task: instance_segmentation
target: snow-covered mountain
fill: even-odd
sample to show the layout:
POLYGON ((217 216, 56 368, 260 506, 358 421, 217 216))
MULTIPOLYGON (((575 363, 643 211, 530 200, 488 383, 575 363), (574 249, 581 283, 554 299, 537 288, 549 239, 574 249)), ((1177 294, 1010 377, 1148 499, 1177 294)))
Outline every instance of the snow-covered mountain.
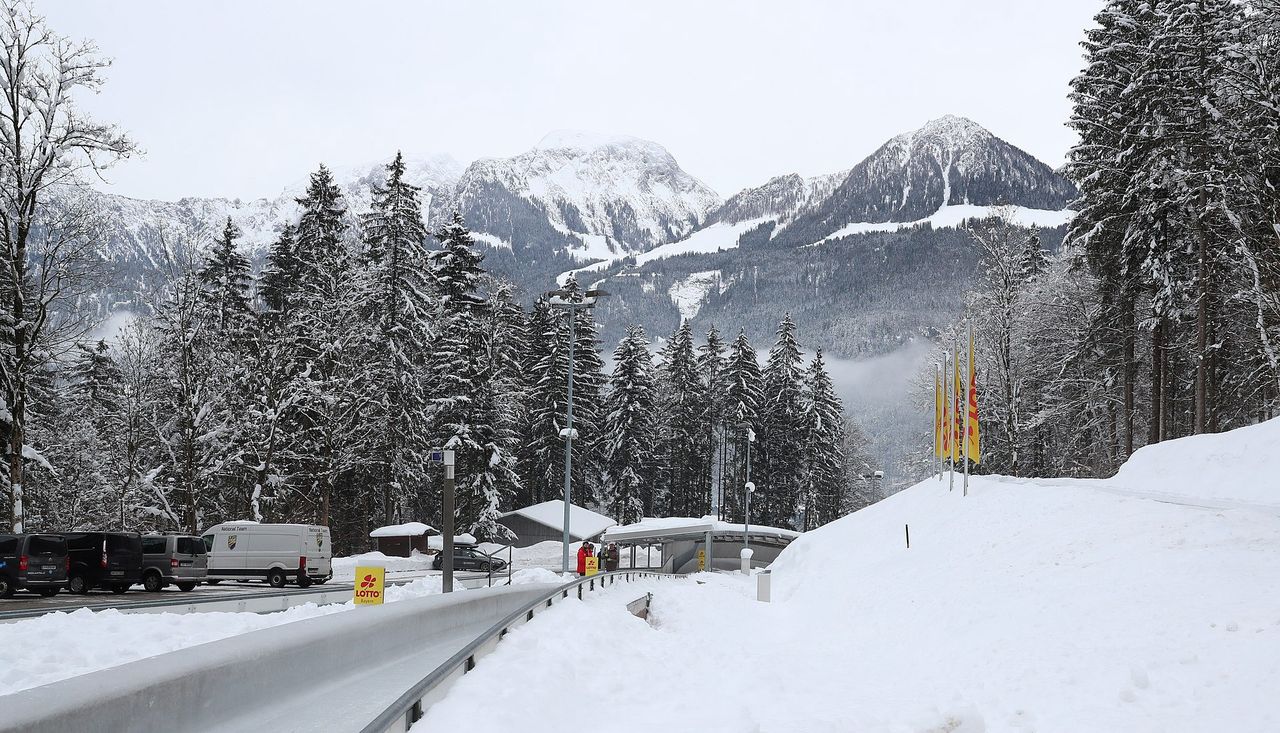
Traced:
POLYGON ((659 244, 679 239, 696 229, 721 202, 719 195, 682 169, 671 154, 659 144, 636 138, 560 131, 546 136, 533 149, 511 158, 482 159, 472 164, 458 182, 455 203, 473 229, 487 234, 515 250, 549 248, 567 251, 577 259, 589 260, 644 251, 659 244))
MULTIPOLYGON (((671 154, 658 143, 627 137, 608 137, 572 132, 551 133, 531 150, 510 158, 481 159, 465 167, 447 155, 424 157, 406 156, 406 179, 421 187, 429 227, 441 222, 455 210, 461 211, 481 243, 508 253, 499 268, 518 278, 523 265, 537 261, 543 266, 641 252, 694 232, 721 203, 719 195, 681 168, 671 154)), ((180 248, 205 246, 229 217, 243 232, 241 247, 256 260, 261 260, 283 223, 297 218, 296 199, 306 191, 307 175, 302 175, 275 197, 247 200, 224 198, 182 198, 175 201, 140 200, 103 192, 63 192, 64 201, 75 195, 102 214, 103 229, 98 248, 101 258, 113 264, 116 273, 106 301, 117 304, 145 291, 180 248)), ((371 186, 383 180, 385 161, 332 169, 353 216, 369 210, 371 186)), ((530 279, 549 280, 551 274, 531 269, 530 279)))
POLYGON ((970 119, 948 115, 926 123, 922 128, 895 136, 866 159, 854 166, 831 194, 799 214, 777 235, 790 245, 818 242, 844 230, 868 230, 866 225, 921 221, 943 214, 952 206, 988 207, 1005 203, 1033 211, 1062 212, 1076 193, 1072 184, 1038 159, 999 138, 970 119))
MULTIPOLYGON (((1067 207, 1076 190, 1069 181, 1034 157, 1004 141, 969 119, 948 115, 929 122, 917 130, 897 135, 851 169, 806 179, 794 173, 775 177, 760 186, 746 189, 729 198, 706 218, 705 224, 684 237, 653 247, 633 259, 636 266, 673 256, 722 251, 746 244, 792 247, 819 243, 849 235, 901 229, 927 223, 935 228, 959 226, 964 220, 992 215, 995 206, 1025 226, 1057 227, 1067 222, 1073 214, 1067 207)), ((600 254, 601 261, 574 271, 605 271, 631 253, 600 254)))

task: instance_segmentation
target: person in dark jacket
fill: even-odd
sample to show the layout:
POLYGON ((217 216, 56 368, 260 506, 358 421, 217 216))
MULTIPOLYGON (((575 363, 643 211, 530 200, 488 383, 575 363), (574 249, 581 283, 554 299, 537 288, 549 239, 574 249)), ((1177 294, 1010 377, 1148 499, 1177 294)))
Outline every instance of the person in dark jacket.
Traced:
POLYGON ((595 556, 593 547, 589 541, 584 540, 577 554, 577 573, 581 576, 586 576, 586 558, 595 556))
POLYGON ((611 542, 603 552, 605 569, 609 572, 613 572, 618 570, 620 563, 620 551, 616 543, 611 542))

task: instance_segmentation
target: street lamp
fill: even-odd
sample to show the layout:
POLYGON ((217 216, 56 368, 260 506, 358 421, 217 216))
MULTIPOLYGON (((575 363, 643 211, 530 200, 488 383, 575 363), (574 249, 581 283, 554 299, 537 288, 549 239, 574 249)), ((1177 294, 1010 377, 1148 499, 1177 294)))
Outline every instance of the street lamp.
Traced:
POLYGON ((748 548, 748 543, 750 508, 750 497, 756 488, 751 480, 751 446, 756 437, 751 423, 743 421, 736 424, 737 427, 744 431, 747 439, 746 456, 746 471, 744 489, 744 532, 743 539, 744 549, 748 548))
POLYGON ((560 437, 565 440, 564 497, 562 570, 565 574, 570 572, 570 522, 571 488, 572 445, 578 434, 573 427, 573 405, 574 363, 576 339, 576 312, 580 309, 594 307, 599 298, 610 295, 605 290, 593 289, 580 293, 563 289, 547 292, 548 304, 552 307, 566 310, 569 315, 569 341, 566 427, 560 431, 560 437))

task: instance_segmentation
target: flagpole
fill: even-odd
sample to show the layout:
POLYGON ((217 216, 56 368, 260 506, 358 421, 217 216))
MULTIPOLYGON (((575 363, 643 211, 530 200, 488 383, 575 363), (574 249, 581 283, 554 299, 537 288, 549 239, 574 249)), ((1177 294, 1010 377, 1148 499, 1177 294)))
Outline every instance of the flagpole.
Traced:
MULTIPOLYGON (((955 474, 954 457, 955 453, 954 406, 954 384, 950 390, 944 389, 946 393, 944 405, 945 414, 949 417, 944 428, 947 432, 949 449, 946 456, 949 468, 948 477, 948 492, 953 491, 955 474)), ((944 385, 949 377, 954 383, 954 353, 952 359, 953 363, 952 368, 946 369, 944 375, 944 385)))
POLYGON ((964 460, 964 471, 963 496, 967 496, 970 470, 969 461, 970 456, 969 449, 970 409, 969 401, 970 393, 969 387, 973 379, 973 333, 972 322, 968 323, 969 345, 969 359, 966 370, 964 394, 964 428, 963 432, 964 460))
POLYGON ((934 433, 935 455, 937 459, 938 475, 939 482, 941 482, 943 477, 943 470, 941 436, 942 424, 941 403, 939 366, 935 363, 935 424, 934 433))

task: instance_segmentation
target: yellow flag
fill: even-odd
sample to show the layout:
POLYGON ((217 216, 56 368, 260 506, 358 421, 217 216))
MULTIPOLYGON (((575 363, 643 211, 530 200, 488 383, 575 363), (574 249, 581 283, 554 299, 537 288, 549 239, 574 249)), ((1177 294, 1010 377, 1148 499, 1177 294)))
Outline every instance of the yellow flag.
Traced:
POLYGON ((950 428, 952 432, 952 461, 959 462, 964 458, 963 439, 964 392, 959 363, 958 343, 953 360, 954 368, 952 421, 950 428))
POLYGON ((967 391, 968 449, 969 459, 974 463, 980 463, 980 448, 978 403, 976 373, 974 339, 972 329, 969 334, 968 387, 967 391))
POLYGON ((944 451, 943 427, 945 423, 943 390, 940 381, 940 374, 939 370, 935 365, 935 422, 934 429, 935 455, 942 458, 944 451))

